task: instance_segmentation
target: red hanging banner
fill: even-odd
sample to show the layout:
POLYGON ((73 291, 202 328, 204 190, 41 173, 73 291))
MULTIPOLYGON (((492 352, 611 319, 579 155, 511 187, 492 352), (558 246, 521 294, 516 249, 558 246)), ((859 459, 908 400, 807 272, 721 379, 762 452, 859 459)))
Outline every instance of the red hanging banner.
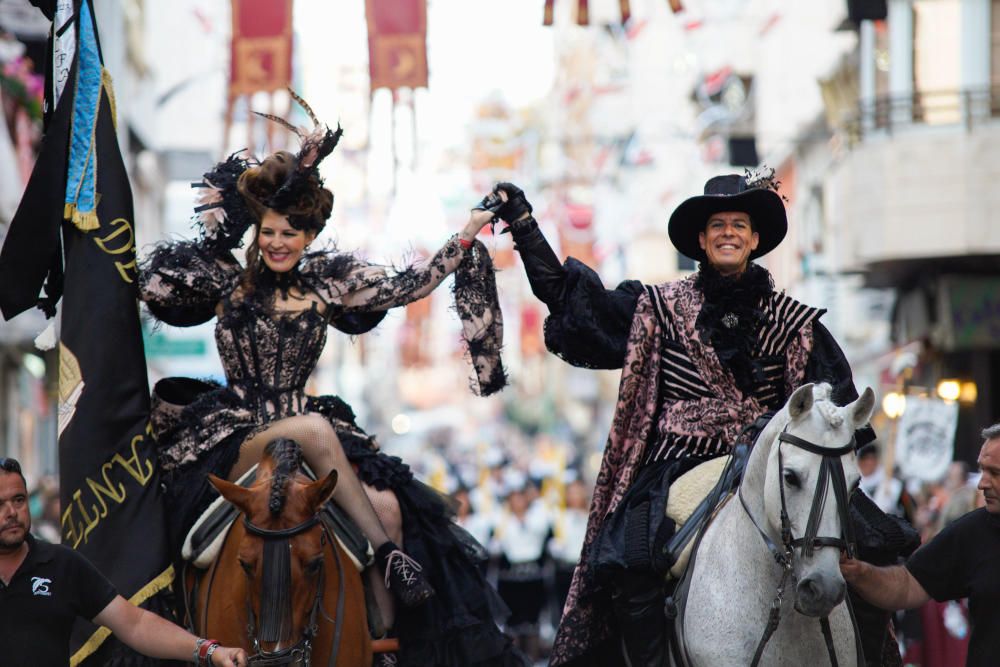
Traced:
POLYGON ((553 25, 554 19, 554 4, 555 0, 545 0, 544 11, 543 25, 553 25))
POLYGON ((630 0, 619 0, 621 17, 621 21, 624 25, 630 18, 631 14, 630 7, 630 0))
POLYGON ((578 0, 577 23, 580 25, 588 25, 589 21, 589 0, 578 0))
POLYGON ((230 98, 258 92, 271 92, 288 88, 292 79, 292 22, 293 0, 231 0, 232 17, 231 66, 229 92, 230 98))
POLYGON ((369 40, 369 66, 372 91, 382 87, 390 89, 428 87, 428 69, 426 43, 426 29, 427 23, 426 0, 366 0, 366 12, 369 40))

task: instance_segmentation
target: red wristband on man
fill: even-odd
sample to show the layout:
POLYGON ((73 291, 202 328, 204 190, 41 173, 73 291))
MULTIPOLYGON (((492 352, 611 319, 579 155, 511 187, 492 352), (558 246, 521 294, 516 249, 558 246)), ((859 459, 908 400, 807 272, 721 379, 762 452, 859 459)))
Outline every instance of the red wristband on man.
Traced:
POLYGON ((458 239, 460 244, 464 249, 468 249, 473 245, 473 241, 460 238, 458 239))
POLYGON ((215 651, 211 650, 213 646, 217 647, 219 645, 219 641, 214 639, 207 639, 198 646, 198 665, 211 663, 206 661, 209 660, 209 656, 215 651))

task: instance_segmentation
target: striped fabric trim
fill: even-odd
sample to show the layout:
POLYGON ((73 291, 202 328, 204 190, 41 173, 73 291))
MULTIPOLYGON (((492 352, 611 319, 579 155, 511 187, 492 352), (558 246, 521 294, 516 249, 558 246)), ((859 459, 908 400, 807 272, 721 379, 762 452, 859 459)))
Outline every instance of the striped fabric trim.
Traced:
POLYGON ((658 289, 647 285, 647 289, 655 316, 664 334, 660 340, 660 350, 661 356, 659 372, 659 381, 662 392, 661 398, 680 400, 710 396, 698 371, 682 344, 675 342, 677 329, 658 289))
POLYGON ((720 438, 704 436, 684 436, 671 433, 666 433, 658 446, 650 449, 646 463, 650 463, 692 457, 701 457, 708 458, 724 454, 729 450, 720 438))
POLYGON ((677 336, 676 328, 670 315, 667 307, 663 300, 660 290, 651 285, 645 285, 646 289, 650 299, 656 317, 665 334, 665 338, 669 340, 676 340, 677 336))
POLYGON ((816 319, 823 314, 825 310, 811 307, 801 303, 783 293, 775 293, 768 308, 766 309, 767 321, 759 335, 759 356, 774 356, 781 355, 792 339, 802 327, 816 319))

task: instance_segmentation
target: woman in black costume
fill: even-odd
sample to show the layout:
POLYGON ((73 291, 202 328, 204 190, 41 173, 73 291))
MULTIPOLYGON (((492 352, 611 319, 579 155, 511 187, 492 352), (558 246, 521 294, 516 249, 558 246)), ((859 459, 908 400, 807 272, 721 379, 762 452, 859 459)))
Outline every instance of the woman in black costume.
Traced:
POLYGON ((180 378, 165 379, 154 388, 152 423, 159 447, 175 546, 215 496, 205 479, 208 472, 234 481, 257 462, 265 445, 277 437, 296 439, 315 474, 340 473, 334 497, 372 543, 385 584, 373 586, 385 618, 400 638, 399 664, 430 666, 506 665, 521 664, 493 619, 502 606, 451 527, 451 510, 437 493, 416 481, 400 459, 380 453, 374 439, 356 425, 351 407, 335 396, 308 396, 303 391, 325 344, 328 325, 354 336, 377 326, 388 309, 423 298, 454 271, 456 303, 482 395, 493 393, 506 383, 499 356, 502 328, 492 264, 476 234, 491 218, 490 212, 474 211, 460 233, 452 237, 427 263, 392 273, 335 249, 307 252, 331 214, 333 197, 318 175, 318 163, 333 150, 341 135, 317 123, 317 129, 304 138, 300 153, 278 152, 257 163, 233 155, 204 176, 200 207, 200 239, 159 244, 141 266, 141 297, 155 317, 172 325, 191 326, 216 317, 216 339, 228 386, 180 378), (251 224, 255 232, 243 267, 232 254, 251 224))

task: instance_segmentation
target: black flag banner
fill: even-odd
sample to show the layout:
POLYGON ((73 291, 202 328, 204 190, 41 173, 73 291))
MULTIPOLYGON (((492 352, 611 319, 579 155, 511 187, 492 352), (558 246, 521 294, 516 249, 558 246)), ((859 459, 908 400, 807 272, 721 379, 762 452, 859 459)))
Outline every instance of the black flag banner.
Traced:
MULTIPOLYGON (((62 290, 59 350, 59 458, 63 543, 86 555, 114 583, 120 594, 134 603, 161 613, 169 608, 160 594, 173 581, 153 441, 148 427, 149 394, 138 307, 137 274, 132 194, 116 134, 115 101, 109 74, 103 69, 92 0, 33 0, 54 21, 50 41, 50 59, 46 90, 47 128, 38 160, 0 255, 0 307, 7 319, 37 303, 42 279, 48 273, 47 296, 41 303, 50 314, 62 290)), ((109 637, 109 631, 81 621, 74 630, 71 665, 156 665, 109 637)))

